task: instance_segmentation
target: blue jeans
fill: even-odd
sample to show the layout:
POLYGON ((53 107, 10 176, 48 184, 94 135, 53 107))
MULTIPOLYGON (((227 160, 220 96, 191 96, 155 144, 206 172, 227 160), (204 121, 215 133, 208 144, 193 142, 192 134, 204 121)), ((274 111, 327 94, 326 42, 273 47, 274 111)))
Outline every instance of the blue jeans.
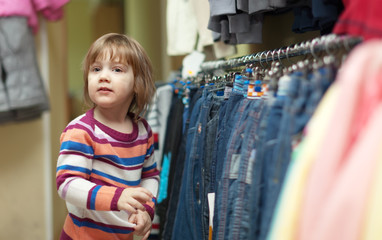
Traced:
MULTIPOLYGON (((245 127, 243 132, 234 145, 241 146, 240 151, 237 176, 234 172, 235 168, 230 168, 230 179, 233 180, 229 189, 228 213, 232 213, 227 217, 231 219, 226 222, 230 224, 226 226, 229 232, 225 239, 240 239, 244 240, 251 239, 250 230, 253 226, 250 225, 251 216, 250 211, 251 206, 259 204, 259 199, 250 199, 250 190, 253 184, 259 189, 261 178, 260 179, 261 164, 255 159, 256 145, 256 136, 264 103, 263 99, 257 99, 255 100, 251 100, 248 110, 248 117, 242 121, 241 126, 245 127)), ((231 164, 233 167, 235 164, 231 164)))
POLYGON ((210 192, 215 192, 215 205, 213 223, 214 227, 213 232, 213 239, 216 239, 215 233, 216 233, 219 226, 218 223, 220 216, 223 212, 220 210, 218 198, 220 187, 222 183, 221 179, 223 171, 226 154, 228 150, 227 146, 231 135, 234 131, 236 120, 238 117, 238 109, 244 99, 242 94, 239 94, 232 92, 228 100, 223 103, 220 109, 219 113, 219 117, 215 148, 216 155, 212 157, 211 168, 211 177, 210 192))
POLYGON ((202 221, 203 235, 203 239, 208 240, 209 230, 209 209, 208 200, 207 196, 210 191, 211 185, 215 183, 212 178, 211 172, 211 168, 213 160, 213 157, 215 154, 216 137, 219 118, 219 110, 223 102, 224 97, 216 96, 216 92, 211 92, 208 97, 207 101, 204 106, 207 108, 207 116, 206 132, 204 148, 204 154, 202 168, 201 170, 203 186, 202 212, 202 221))
POLYGON ((187 133, 186 152, 186 156, 180 193, 176 215, 174 223, 172 235, 173 239, 181 239, 185 240, 190 239, 203 239, 202 217, 203 181, 201 171, 203 162, 202 162, 206 130, 206 117, 208 108, 203 107, 203 103, 207 101, 208 89, 205 87, 202 97, 197 101, 191 114, 189 128, 187 133))
POLYGON ((299 86, 301 79, 305 76, 300 72, 294 72, 291 76, 286 96, 282 97, 282 105, 278 110, 280 115, 271 121, 277 121, 278 130, 270 141, 267 142, 272 144, 272 149, 267 150, 270 154, 265 154, 264 163, 265 170, 264 175, 264 190, 261 197, 262 199, 260 225, 260 232, 259 239, 265 239, 268 231, 281 186, 282 179, 289 163, 290 157, 288 154, 288 149, 284 144, 291 144, 290 137, 288 133, 293 116, 289 111, 293 104, 293 100, 297 98, 299 90, 299 86))
POLYGON ((237 192, 233 184, 238 176, 240 161, 241 146, 246 124, 248 121, 249 114, 251 110, 251 106, 252 100, 244 99, 240 104, 235 121, 235 127, 230 137, 228 144, 229 148, 225 159, 222 178, 221 179, 221 183, 216 192, 215 212, 220 212, 220 216, 214 216, 214 225, 214 234, 213 235, 214 239, 223 239, 228 238, 230 222, 231 221, 232 209, 230 203, 230 197, 235 196, 237 192))
POLYGON ((312 116, 324 94, 336 77, 337 69, 332 66, 326 66, 321 68, 320 68, 316 71, 312 77, 311 82, 313 90, 314 89, 311 94, 307 100, 307 105, 305 110, 307 115, 312 116))

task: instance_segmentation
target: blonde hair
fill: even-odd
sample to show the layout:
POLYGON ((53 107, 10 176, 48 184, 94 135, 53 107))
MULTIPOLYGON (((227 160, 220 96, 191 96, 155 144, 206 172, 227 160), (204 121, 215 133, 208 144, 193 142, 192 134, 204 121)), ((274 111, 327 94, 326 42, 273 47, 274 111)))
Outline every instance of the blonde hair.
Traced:
POLYGON ((134 86, 134 96, 128 112, 134 114, 136 120, 141 113, 146 111, 156 90, 153 78, 153 71, 151 62, 147 54, 142 46, 137 41, 130 37, 122 34, 110 33, 102 36, 95 41, 88 50, 82 65, 84 84, 84 103, 89 107, 94 107, 95 105, 91 100, 88 91, 88 75, 90 67, 97 59, 104 56, 109 52, 110 60, 115 60, 119 62, 128 64, 132 67, 135 81, 134 86))

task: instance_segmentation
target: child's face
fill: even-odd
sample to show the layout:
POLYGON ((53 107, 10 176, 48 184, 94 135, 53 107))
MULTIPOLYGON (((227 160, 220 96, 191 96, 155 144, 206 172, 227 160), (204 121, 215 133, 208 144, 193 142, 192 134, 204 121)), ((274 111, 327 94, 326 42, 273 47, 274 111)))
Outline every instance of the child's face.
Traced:
POLYGON ((97 58, 95 62, 90 65, 88 76, 88 89, 90 98, 95 105, 102 108, 116 108, 127 111, 130 105, 134 95, 134 75, 131 66, 123 63, 115 62, 110 59, 110 54, 107 53, 102 57, 97 58))

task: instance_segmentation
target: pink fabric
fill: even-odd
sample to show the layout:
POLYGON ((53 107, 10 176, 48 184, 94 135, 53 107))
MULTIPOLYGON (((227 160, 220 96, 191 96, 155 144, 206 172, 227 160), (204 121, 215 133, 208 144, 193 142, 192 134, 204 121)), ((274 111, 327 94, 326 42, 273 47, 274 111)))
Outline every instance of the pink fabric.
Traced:
POLYGON ((37 33, 38 29, 38 12, 41 12, 42 14, 47 20, 54 21, 61 19, 63 15, 63 11, 62 7, 70 0, 0 0, 0 17, 19 16, 23 16, 28 18, 28 25, 32 28, 34 33, 37 33))
POLYGON ((350 240, 359 237, 365 203, 372 177, 372 172, 376 163, 376 152, 381 141, 382 125, 377 123, 382 121, 382 113, 381 109, 382 101, 382 41, 373 40, 362 44, 354 49, 343 66, 337 77, 336 84, 340 85, 340 101, 336 103, 334 114, 323 144, 316 159, 309 177, 305 194, 299 231, 299 239, 345 239, 350 240))

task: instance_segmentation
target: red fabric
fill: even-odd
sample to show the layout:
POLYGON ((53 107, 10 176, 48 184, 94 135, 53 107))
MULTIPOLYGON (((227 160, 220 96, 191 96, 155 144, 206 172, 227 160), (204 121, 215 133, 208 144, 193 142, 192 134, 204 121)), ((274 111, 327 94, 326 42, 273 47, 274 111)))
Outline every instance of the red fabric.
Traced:
POLYGON ((342 0, 345 8, 339 19, 334 27, 333 32, 337 34, 346 34, 358 36, 362 36, 366 40, 374 38, 382 38, 382 1, 378 0, 342 0))

